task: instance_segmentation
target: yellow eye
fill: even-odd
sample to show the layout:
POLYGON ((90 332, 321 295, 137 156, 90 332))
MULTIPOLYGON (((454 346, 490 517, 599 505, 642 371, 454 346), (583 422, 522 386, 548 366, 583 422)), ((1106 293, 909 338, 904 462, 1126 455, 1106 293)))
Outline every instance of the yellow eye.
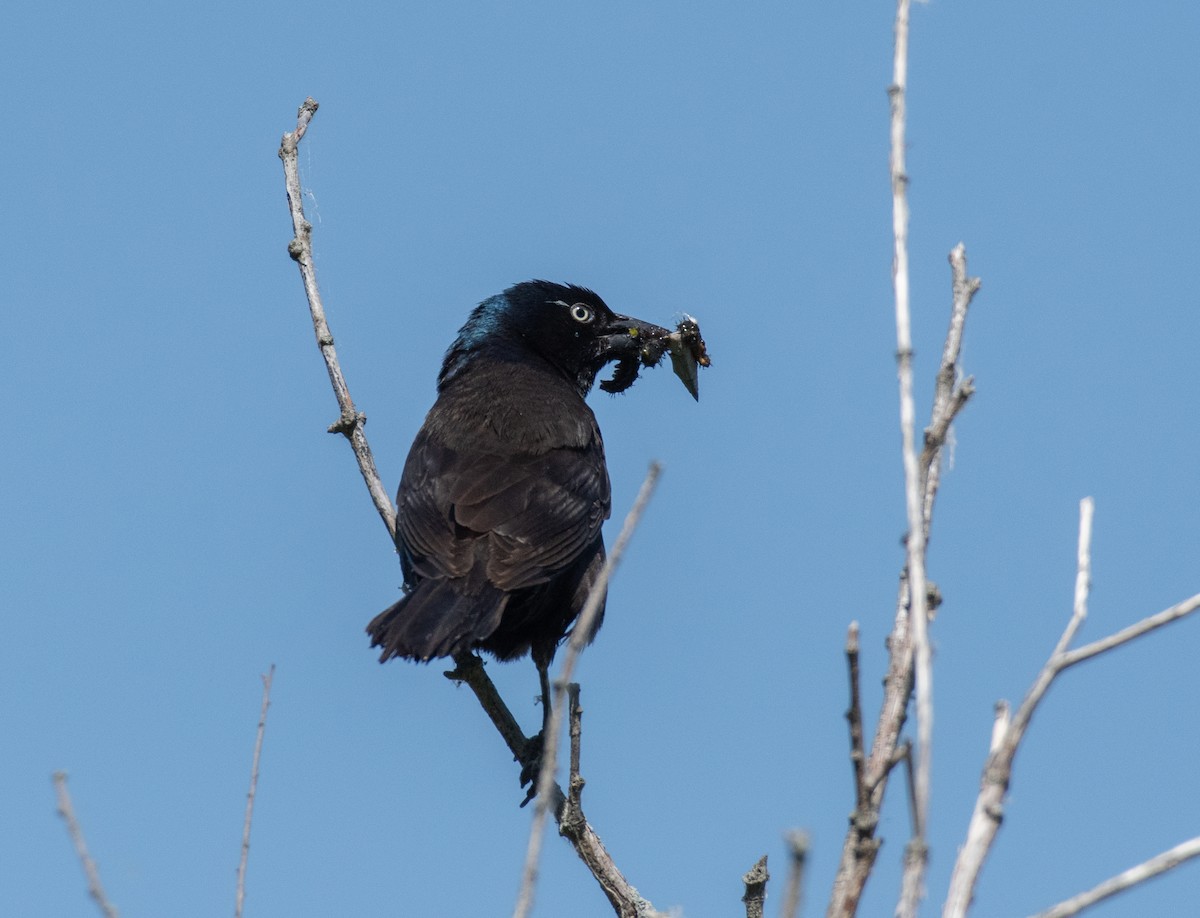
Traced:
POLYGON ((594 317, 594 313, 591 308, 581 303, 576 303, 570 307, 570 314, 573 319, 582 324, 587 324, 593 321, 594 317))

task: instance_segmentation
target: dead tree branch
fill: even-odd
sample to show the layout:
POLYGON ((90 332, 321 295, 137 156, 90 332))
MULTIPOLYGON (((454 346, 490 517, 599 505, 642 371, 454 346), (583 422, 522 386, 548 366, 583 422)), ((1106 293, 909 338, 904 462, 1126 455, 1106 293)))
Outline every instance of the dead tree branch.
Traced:
POLYGON ((895 27, 893 83, 889 89, 891 108, 891 138, 890 161, 893 208, 894 257, 893 266, 902 449, 908 529, 906 539, 910 621, 916 700, 917 738, 914 774, 914 812, 912 838, 906 850, 901 900, 897 910, 897 918, 914 918, 923 894, 923 878, 927 861, 926 828, 930 782, 933 714, 932 697, 932 664, 929 644, 925 560, 927 534, 924 522, 922 483, 915 446, 911 326, 907 239, 909 219, 905 160, 907 61, 910 0, 898 0, 895 27))
POLYGON ((58 770, 52 776, 56 792, 58 813, 64 820, 87 880, 89 894, 96 903, 105 918, 118 918, 118 912, 108 899, 101 882, 98 869, 88 851, 81 827, 76 818, 67 785, 67 773, 58 770))
MULTIPOLYGON (((827 915, 831 918, 848 918, 855 914, 881 844, 876 834, 887 783, 894 765, 901 760, 901 735, 906 719, 914 679, 914 644, 908 567, 901 573, 892 631, 888 637, 889 663, 884 682, 884 698, 870 750, 863 763, 861 783, 856 780, 856 803, 844 843, 827 915), (865 789, 866 800, 861 799, 860 788, 865 789)), ((965 248, 961 243, 950 253, 953 299, 949 326, 942 353, 929 425, 925 428, 923 448, 918 466, 922 540, 927 546, 938 487, 943 454, 952 424, 975 391, 972 378, 962 379, 959 364, 963 334, 968 310, 981 285, 979 279, 968 277, 965 248)), ((936 588, 926 580, 925 607, 929 611, 938 604, 936 588)))
MULTIPOLYGON (((919 459, 915 447, 908 247, 908 177, 905 166, 907 65, 910 0, 897 0, 893 81, 888 91, 890 102, 890 166, 894 246, 893 279, 897 336, 897 360, 907 523, 906 564, 900 579, 893 627, 888 638, 889 661, 883 702, 870 751, 860 770, 855 762, 856 804, 844 843, 827 914, 828 918, 850 918, 855 915, 882 841, 876 835, 890 771, 896 762, 910 699, 916 687, 918 732, 915 758, 913 835, 907 851, 898 915, 913 915, 923 893, 932 737, 932 665, 927 630, 929 610, 937 604, 936 588, 926 580, 925 557, 940 478, 942 455, 953 421, 975 391, 970 377, 960 381, 959 359, 968 308, 981 283, 967 275, 965 249, 961 242, 951 253, 953 307, 937 376, 933 405, 919 459)), ((852 735, 852 759, 858 752, 852 735)))
MULTIPOLYGON (((1090 547, 1094 504, 1090 497, 1080 503, 1080 522, 1075 597, 1071 618, 1015 715, 1009 718, 1007 703, 998 703, 991 747, 981 778, 981 787, 968 828, 966 840, 956 860, 943 913, 944 918, 961 918, 967 913, 982 869, 1003 819, 1005 799, 1012 778, 1013 762, 1035 711, 1055 679, 1070 666, 1118 647, 1200 609, 1200 593, 1115 634, 1072 651, 1067 649, 1086 617, 1091 572, 1090 547)), ((1156 873, 1174 866, 1175 862, 1160 868, 1156 873)))

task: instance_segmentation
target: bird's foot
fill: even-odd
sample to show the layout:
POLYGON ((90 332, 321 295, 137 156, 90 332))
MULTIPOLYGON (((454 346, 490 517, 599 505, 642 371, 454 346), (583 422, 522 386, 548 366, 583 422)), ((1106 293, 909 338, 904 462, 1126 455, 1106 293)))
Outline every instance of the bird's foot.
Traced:
POLYGON ((525 797, 519 806, 524 807, 537 796, 538 788, 538 781, 540 774, 544 746, 543 733, 541 732, 527 739, 524 753, 518 760, 522 766, 519 777, 522 788, 528 786, 525 797))

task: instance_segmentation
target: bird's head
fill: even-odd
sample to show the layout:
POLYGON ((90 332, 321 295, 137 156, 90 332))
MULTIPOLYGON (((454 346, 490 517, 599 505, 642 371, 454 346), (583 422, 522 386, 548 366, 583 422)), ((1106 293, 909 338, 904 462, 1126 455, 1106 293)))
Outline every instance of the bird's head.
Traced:
POLYGON ((449 381, 481 351, 496 359, 527 360, 531 354, 547 362, 573 382, 582 396, 588 394, 598 372, 609 362, 619 363, 612 379, 601 381, 601 387, 610 392, 622 392, 633 384, 641 366, 657 364, 665 351, 671 331, 650 323, 614 313, 597 294, 587 288, 536 280, 518 284, 476 306, 446 356, 439 379, 439 387, 449 381))

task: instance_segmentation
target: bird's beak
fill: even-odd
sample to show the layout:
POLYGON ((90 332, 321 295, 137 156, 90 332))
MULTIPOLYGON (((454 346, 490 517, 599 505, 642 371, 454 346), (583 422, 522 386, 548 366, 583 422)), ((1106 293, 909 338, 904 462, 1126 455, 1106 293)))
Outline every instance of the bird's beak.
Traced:
POLYGON ((600 366, 616 360, 617 365, 611 378, 600 382, 601 389, 611 393, 623 392, 636 381, 641 366, 655 366, 669 347, 670 330, 657 325, 623 315, 614 315, 611 321, 600 331, 598 361, 600 366))
POLYGON ((660 359, 665 349, 665 343, 672 333, 667 329, 657 325, 627 316, 615 315, 610 323, 603 329, 600 337, 601 349, 607 360, 630 358, 636 357, 640 359, 653 353, 655 362, 660 359), (660 342, 663 346, 658 348, 660 342))
POLYGON ((610 324, 601 329, 597 369, 609 362, 616 361, 617 365, 610 379, 601 381, 600 388, 611 393, 623 392, 635 382, 642 366, 655 367, 666 354, 670 353, 673 370, 692 396, 698 401, 698 368, 711 366, 711 360, 696 320, 687 314, 683 314, 674 331, 641 320, 616 315, 610 324))

